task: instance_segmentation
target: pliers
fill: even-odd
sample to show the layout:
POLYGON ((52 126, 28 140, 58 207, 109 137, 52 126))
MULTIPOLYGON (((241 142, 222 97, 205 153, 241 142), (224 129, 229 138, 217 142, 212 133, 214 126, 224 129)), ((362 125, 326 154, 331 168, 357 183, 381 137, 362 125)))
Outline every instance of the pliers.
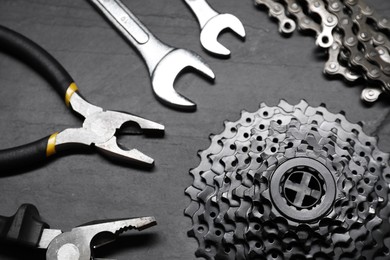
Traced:
POLYGON ((94 259, 92 249, 102 246, 114 241, 119 234, 131 229, 144 230, 157 224, 154 217, 146 217, 122 219, 118 219, 106 221, 93 221, 74 228, 66 233, 56 229, 50 229, 49 225, 42 220, 36 207, 31 204, 22 204, 14 216, 8 217, 0 216, 0 239, 5 241, 18 243, 19 245, 43 249, 47 249, 46 254, 46 260, 58 260, 62 259, 75 260, 87 260, 94 259))
POLYGON ((124 123, 134 123, 138 125, 141 131, 145 134, 163 135, 164 131, 164 126, 149 120, 133 115, 127 113, 105 110, 86 101, 80 94, 77 86, 69 74, 57 60, 41 47, 31 40, 20 34, 10 29, 0 26, 0 51, 6 52, 20 59, 25 61, 32 67, 45 76, 50 83, 64 99, 66 105, 85 118, 82 127, 78 128, 69 128, 36 141, 25 145, 4 150, 0 150, 0 169, 13 169, 17 167, 21 164, 41 162, 56 153, 78 145, 94 146, 107 155, 119 159, 144 166, 153 166, 154 160, 136 149, 124 150, 118 146, 115 135, 124 123))

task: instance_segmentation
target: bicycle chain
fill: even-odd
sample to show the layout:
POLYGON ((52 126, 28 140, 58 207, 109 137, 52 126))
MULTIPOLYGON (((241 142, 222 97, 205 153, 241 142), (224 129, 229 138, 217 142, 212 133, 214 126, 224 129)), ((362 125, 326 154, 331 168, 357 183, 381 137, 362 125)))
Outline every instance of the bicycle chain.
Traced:
POLYGON ((372 7, 362 0, 347 0, 347 4, 348 3, 351 5, 359 5, 362 11, 365 15, 370 16, 371 19, 376 22, 377 25, 379 29, 390 31, 390 20, 387 18, 383 17, 376 12, 372 7))
POLYGON ((304 0, 307 2, 309 10, 314 13, 321 17, 321 22, 322 30, 321 34, 317 36, 316 44, 321 47, 324 48, 329 48, 333 43, 333 36, 332 34, 333 30, 337 25, 337 17, 326 10, 325 3, 321 0, 304 0))
MULTIPOLYGON (((382 17, 370 6, 366 4, 363 0, 305 0, 299 2, 295 0, 278 0, 283 2, 286 7, 287 11, 283 9, 286 13, 286 17, 290 16, 295 20, 300 30, 313 30, 316 34, 316 44, 321 47, 327 49, 329 56, 324 68, 324 73, 331 75, 341 75, 348 81, 353 82, 360 78, 364 79, 367 85, 362 92, 361 98, 368 102, 373 102, 377 100, 382 92, 390 94, 390 63, 389 61, 390 41, 388 37, 390 30, 390 20, 382 17), (321 24, 316 23, 311 17, 316 15, 321 18, 321 24), (349 10, 349 14, 344 12, 347 6, 349 10), (371 26, 373 21, 376 26, 371 26), (300 6, 304 3, 307 6, 300 6), (346 60, 343 64, 342 60, 346 60)), ((275 0, 255 0, 256 2, 261 1, 267 1, 270 7, 275 3, 283 7, 280 3, 276 3, 275 0)), ((284 23, 283 16, 279 16, 280 25, 284 23)))
POLYGON ((309 106, 305 101, 293 106, 282 100, 278 106, 271 107, 262 103, 259 110, 253 113, 243 111, 239 120, 235 122, 224 122, 225 128, 221 134, 210 136, 211 144, 206 150, 199 152, 200 164, 189 172, 194 178, 193 184, 185 190, 191 201, 184 214, 192 219, 192 228, 187 234, 199 241, 195 256, 210 259, 364 259, 388 259, 390 246, 390 226, 389 187, 390 181, 389 154, 381 152, 377 146, 377 139, 366 135, 362 129, 362 124, 351 124, 345 117, 343 112, 336 114, 331 113, 322 105, 316 108, 309 106))
MULTIPOLYGON (((344 30, 345 28, 344 24, 340 23, 342 29, 345 33, 346 44, 344 46, 350 50, 350 63, 355 66, 358 66, 364 70, 365 74, 370 80, 380 82, 383 92, 390 92, 390 64, 382 60, 378 52, 371 42, 376 39, 377 44, 380 40, 385 38, 384 34, 376 33, 368 26, 367 21, 370 18, 362 12, 361 6, 358 6, 356 1, 352 0, 349 0, 344 2, 353 13, 351 17, 353 22, 358 28, 357 34, 358 42, 364 47, 364 52, 360 51, 357 44, 350 44, 349 40, 356 36, 348 31, 348 33, 344 30)), ((366 96, 361 96, 368 102, 372 97, 366 96)), ((363 0, 358 2, 363 3, 363 0)))
POLYGON ((285 13, 285 8, 279 3, 275 2, 272 0, 255 0, 255 5, 259 6, 263 5, 267 7, 269 11, 269 16, 276 18, 279 22, 279 32, 282 33, 288 34, 294 31, 296 27, 296 26, 295 22, 287 17, 285 13))
MULTIPOLYGON (((329 47, 328 53, 329 57, 324 67, 324 73, 330 75, 340 75, 344 77, 346 79, 351 82, 353 82, 360 78, 359 75, 350 70, 349 68, 339 63, 339 58, 342 48, 342 36, 338 33, 334 33, 333 36, 334 42, 330 48, 329 47)), ((382 54, 386 56, 386 53, 382 54)))
POLYGON ((321 33, 321 26, 318 24, 312 19, 307 15, 305 14, 300 6, 296 0, 284 0, 287 6, 287 11, 288 9, 289 14, 295 16, 296 20, 297 20, 298 28, 301 30, 311 30, 315 32, 317 36, 318 37, 321 33))
MULTIPOLYGON (((377 49, 379 54, 383 60, 389 63, 390 63, 390 54, 387 48, 386 48, 382 46, 379 46, 375 49, 377 49)), ((390 47, 390 44, 389 45, 390 47)))

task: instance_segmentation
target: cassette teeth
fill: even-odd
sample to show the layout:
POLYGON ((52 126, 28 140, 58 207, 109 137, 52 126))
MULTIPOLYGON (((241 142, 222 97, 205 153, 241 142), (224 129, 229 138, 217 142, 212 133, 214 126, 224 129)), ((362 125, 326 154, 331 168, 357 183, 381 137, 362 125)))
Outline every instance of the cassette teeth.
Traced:
POLYGON ((390 224, 389 189, 390 183, 389 154, 382 152, 378 149, 376 139, 365 134, 360 124, 350 123, 343 113, 336 114, 329 112, 323 104, 318 107, 311 107, 304 101, 294 106, 282 100, 279 105, 274 107, 261 104, 259 110, 253 113, 243 111, 239 120, 235 122, 226 122, 224 131, 220 134, 212 137, 210 147, 200 153, 200 165, 189 172, 194 178, 194 183, 185 190, 191 201, 184 214, 192 219, 192 227, 187 234, 198 241, 198 248, 194 255, 208 259, 365 259, 389 259, 390 233, 390 224))

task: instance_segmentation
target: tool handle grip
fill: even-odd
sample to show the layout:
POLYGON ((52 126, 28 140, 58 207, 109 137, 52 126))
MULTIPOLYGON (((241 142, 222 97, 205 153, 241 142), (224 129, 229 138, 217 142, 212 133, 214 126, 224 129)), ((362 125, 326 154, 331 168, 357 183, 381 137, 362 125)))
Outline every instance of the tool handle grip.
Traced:
POLYGON ((47 149, 50 136, 43 138, 34 142, 20 146, 2 150, 0 150, 0 169, 2 169, 2 172, 6 173, 7 170, 13 170, 27 167, 28 166, 41 163, 47 159, 47 149))
POLYGON ((66 97, 66 92, 71 83, 73 83, 73 79, 60 63, 52 56, 40 46, 31 40, 20 34, 12 30, 2 26, 0 26, 0 50, 18 58, 28 63, 33 68, 43 75, 52 85, 62 97, 66 97))
POLYGON ((28 204, 22 204, 19 208, 15 215, 8 217, 0 216, 0 239, 18 243, 24 245, 38 247, 41 237, 43 230, 49 228, 49 225, 42 220, 37 209, 34 205, 28 204))

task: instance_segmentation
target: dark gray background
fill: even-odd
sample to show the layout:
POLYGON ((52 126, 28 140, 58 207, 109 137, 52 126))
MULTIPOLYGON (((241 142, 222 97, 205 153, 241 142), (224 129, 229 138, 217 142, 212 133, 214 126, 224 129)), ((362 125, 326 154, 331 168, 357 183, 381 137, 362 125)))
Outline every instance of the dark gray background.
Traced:
MULTIPOLYGON (((296 105, 303 98, 316 107, 323 101, 331 112, 346 111, 348 119, 353 122, 364 121, 366 133, 379 135, 381 150, 389 151, 390 137, 389 104, 381 101, 368 109, 360 101, 361 86, 349 87, 340 80, 329 80, 322 72, 326 56, 314 46, 314 38, 296 33, 290 38, 282 38, 277 31, 277 24, 269 19, 266 11, 256 10, 252 0, 210 0, 211 5, 221 12, 232 13, 242 20, 248 34, 245 43, 228 32, 219 39, 233 52, 230 59, 219 59, 206 54, 200 46, 198 23, 182 0, 124 0, 125 4, 163 41, 178 47, 185 47, 202 55, 213 69, 217 77, 214 84, 193 73, 186 73, 179 78, 176 85, 177 90, 196 102, 199 109, 194 113, 184 113, 172 110, 160 104, 153 96, 147 69, 142 59, 86 0, 0 0, 0 24, 12 28, 37 42, 58 59, 76 80, 82 94, 91 102, 107 109, 127 111, 161 123, 166 126, 165 138, 128 137, 120 139, 126 146, 137 148, 155 159, 157 164, 153 170, 147 171, 112 163, 93 151, 59 156, 43 167, 15 176, 0 178, 0 215, 13 215, 21 203, 32 203, 38 206, 42 216, 55 228, 66 230, 90 220, 119 217, 155 215, 159 225, 141 233, 133 232, 113 245, 98 251, 100 257, 123 259, 194 259, 196 241, 185 234, 192 222, 182 214, 189 201, 184 195, 184 189, 193 182, 187 170, 198 165, 197 150, 208 148, 208 134, 221 132, 223 120, 238 120, 241 110, 256 111, 261 101, 275 106, 281 98, 296 105)), ((62 129, 81 126, 81 121, 69 112, 58 95, 42 77, 14 58, 0 54, 0 126, 1 132, 0 147, 6 148, 32 141, 62 129)), ((34 251, 0 246, 0 259, 44 259, 43 255, 34 251)), ((390 1, 372 0, 372 4, 383 14, 390 14, 390 1)))

